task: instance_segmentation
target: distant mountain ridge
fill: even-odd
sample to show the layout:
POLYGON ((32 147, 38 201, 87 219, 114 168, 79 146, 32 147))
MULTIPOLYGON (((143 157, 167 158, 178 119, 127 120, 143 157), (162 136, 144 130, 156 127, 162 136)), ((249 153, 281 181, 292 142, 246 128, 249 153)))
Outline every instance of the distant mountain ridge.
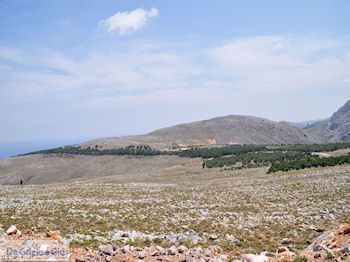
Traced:
POLYGON ((249 144, 296 144, 319 143, 342 142, 350 141, 350 99, 346 104, 333 114, 331 118, 319 121, 306 121, 301 123, 277 122, 260 117, 237 115, 231 115, 177 125, 156 130, 144 135, 119 137, 102 138, 93 140, 80 145, 84 147, 114 148, 125 147, 131 145, 135 145, 146 144, 157 149, 182 148, 191 146, 208 145, 249 144))
POLYGON ((320 119, 316 120, 310 120, 299 122, 292 122, 288 121, 287 123, 291 125, 296 126, 301 128, 305 128, 316 123, 324 120, 325 119, 320 120, 320 119))
POLYGON ((304 129, 291 125, 286 122, 276 122, 264 118, 249 116, 229 115, 222 117, 217 117, 212 119, 177 125, 156 130, 145 135, 97 139, 83 144, 84 148, 88 146, 92 147, 96 146, 104 148, 113 148, 122 147, 130 145, 147 144, 154 148, 162 149, 177 148, 199 145, 216 145, 239 144, 287 144, 310 143, 320 143, 322 139, 304 129))
POLYGON ((337 111, 328 119, 321 121, 315 123, 305 128, 307 131, 312 133, 317 136, 322 138, 324 142, 330 143, 331 142, 345 142, 350 141, 350 100, 337 111))

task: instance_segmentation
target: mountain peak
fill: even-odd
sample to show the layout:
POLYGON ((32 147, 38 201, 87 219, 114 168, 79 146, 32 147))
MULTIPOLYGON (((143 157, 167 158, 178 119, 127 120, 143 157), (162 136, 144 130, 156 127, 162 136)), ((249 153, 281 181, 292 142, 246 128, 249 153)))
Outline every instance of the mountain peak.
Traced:
POLYGON ((226 115, 228 116, 216 117, 211 119, 176 125, 156 130, 145 135, 103 139, 99 139, 83 144, 83 146, 101 146, 105 148, 113 148, 131 145, 146 144, 153 148, 162 149, 167 149, 175 147, 180 148, 193 146, 208 145, 253 144, 287 144, 310 143, 316 143, 321 142, 320 138, 299 127, 296 127, 284 122, 276 122, 260 117, 237 115, 226 115))
POLYGON ((343 142, 350 141, 350 99, 345 104, 334 113, 329 119, 313 124, 308 130, 315 134, 323 137, 326 142, 343 142))

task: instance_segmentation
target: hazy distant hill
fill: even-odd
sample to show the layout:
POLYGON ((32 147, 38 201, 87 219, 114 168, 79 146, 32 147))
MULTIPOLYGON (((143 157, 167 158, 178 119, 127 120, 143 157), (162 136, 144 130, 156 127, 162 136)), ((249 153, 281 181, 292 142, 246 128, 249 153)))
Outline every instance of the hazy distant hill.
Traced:
POLYGON ((301 128, 305 128, 315 123, 322 121, 323 120, 307 120, 309 121, 296 122, 292 122, 288 121, 287 123, 291 125, 296 126, 301 128))
POLYGON ((308 131, 289 124, 285 122, 276 122, 262 118, 250 116, 246 116, 228 115, 230 116, 218 117, 212 119, 177 125, 157 130, 147 134, 147 135, 97 139, 83 144, 83 146, 101 146, 104 148, 112 148, 136 144, 147 144, 155 148, 166 149, 174 146, 179 147, 184 147, 192 145, 230 144, 284 144, 307 143, 317 143, 323 141, 318 136, 310 133, 308 131))
POLYGON ((336 112, 332 116, 331 118, 315 123, 310 126, 306 127, 306 130, 312 133, 317 136, 319 136, 323 138, 325 142, 343 142, 350 141, 350 100, 336 112))

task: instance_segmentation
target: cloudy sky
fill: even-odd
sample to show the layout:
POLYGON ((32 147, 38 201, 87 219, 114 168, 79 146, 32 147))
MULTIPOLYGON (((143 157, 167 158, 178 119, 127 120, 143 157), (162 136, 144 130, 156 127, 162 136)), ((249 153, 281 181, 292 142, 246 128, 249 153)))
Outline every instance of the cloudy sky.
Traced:
POLYGON ((154 129, 182 122, 187 122, 231 114, 255 115, 277 120, 301 121, 326 118, 350 98, 350 1, 344 0, 275 1, 231 0, 210 1, 196 0, 157 1, 105 0, 52 0, 48 1, 0 0, 0 142, 23 141, 51 139, 73 139, 145 133, 154 129))

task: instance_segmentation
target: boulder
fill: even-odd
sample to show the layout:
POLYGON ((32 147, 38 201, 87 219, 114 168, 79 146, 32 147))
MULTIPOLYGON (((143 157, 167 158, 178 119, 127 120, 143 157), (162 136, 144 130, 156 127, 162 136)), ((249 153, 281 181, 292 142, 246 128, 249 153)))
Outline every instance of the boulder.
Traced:
POLYGON ((16 226, 15 225, 11 225, 6 232, 8 236, 9 235, 16 234, 17 230, 16 226))
POLYGON ((346 244, 342 246, 339 250, 340 253, 342 254, 346 254, 350 253, 350 243, 346 243, 346 244))
POLYGON ((234 244, 239 244, 240 242, 241 241, 233 236, 234 235, 227 234, 226 236, 226 240, 234 244))
POLYGON ((277 254, 285 252, 289 252, 289 249, 287 247, 283 246, 279 247, 278 246, 276 253, 277 254))
POLYGON ((112 245, 110 244, 106 245, 100 245, 98 248, 99 251, 103 253, 108 255, 112 255, 113 254, 113 250, 114 250, 112 245))
POLYGON ((242 262, 269 262, 268 257, 263 254, 258 255, 250 254, 245 254, 241 256, 242 262))
POLYGON ((346 224, 341 226, 340 227, 337 231, 336 233, 339 235, 345 235, 350 234, 350 224, 346 224))
POLYGON ((213 246, 209 246, 208 250, 209 248, 209 250, 212 254, 217 255, 222 252, 222 248, 221 247, 216 245, 211 245, 213 246))
POLYGON ((211 234, 210 236, 209 234, 209 240, 217 240, 218 238, 219 237, 215 234, 211 234))
POLYGON ((168 254, 171 255, 176 255, 177 254, 177 250, 176 246, 171 246, 168 250, 168 254))
POLYGON ((147 252, 143 250, 144 251, 142 251, 138 253, 138 257, 139 259, 143 259, 147 257, 148 256, 147 252))
POLYGON ((46 236, 51 238, 55 240, 62 240, 62 237, 57 234, 56 232, 52 231, 48 231, 46 234, 46 236))
POLYGON ((292 241, 291 240, 287 238, 283 238, 281 241, 281 244, 284 245, 288 245, 292 243, 292 241))
POLYGON ((178 253, 183 254, 187 252, 188 250, 188 248, 182 245, 178 247, 178 253))

